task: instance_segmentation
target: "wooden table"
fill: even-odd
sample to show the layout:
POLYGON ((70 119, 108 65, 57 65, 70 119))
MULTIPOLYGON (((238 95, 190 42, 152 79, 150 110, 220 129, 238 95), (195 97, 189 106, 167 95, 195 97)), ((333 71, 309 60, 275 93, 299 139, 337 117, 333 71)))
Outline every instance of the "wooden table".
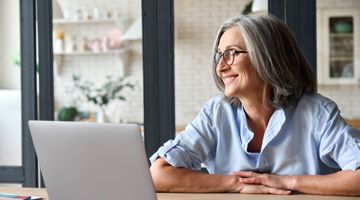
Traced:
POLYGON ((32 196, 41 197, 45 200, 48 200, 48 196, 46 190, 47 189, 37 188, 28 188, 10 187, 0 187, 0 193, 9 193, 21 195, 28 196, 32 196))
MULTIPOLYGON (((287 196, 279 195, 249 195, 245 194, 223 193, 208 193, 204 194, 188 193, 157 193, 158 200, 260 200, 264 199, 269 200, 282 200, 286 199, 295 200, 359 200, 360 197, 352 197, 332 196, 310 195, 297 194, 293 195, 285 195, 287 196)), ((46 189, 38 188, 20 188, 0 187, 0 193, 13 193, 21 195, 28 195, 41 197, 45 200, 49 199, 47 194, 46 189)))

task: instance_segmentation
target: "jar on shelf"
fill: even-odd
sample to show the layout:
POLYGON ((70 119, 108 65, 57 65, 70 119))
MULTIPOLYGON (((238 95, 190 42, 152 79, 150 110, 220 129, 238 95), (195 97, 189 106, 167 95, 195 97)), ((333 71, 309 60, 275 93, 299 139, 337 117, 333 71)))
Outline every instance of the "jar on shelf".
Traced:
POLYGON ((69 36, 65 37, 65 51, 70 53, 78 50, 76 41, 76 37, 74 36, 69 36))
POLYGON ((64 29, 60 28, 56 29, 55 28, 53 35, 53 48, 54 52, 63 52, 64 50, 64 38, 65 32, 64 34, 64 29))

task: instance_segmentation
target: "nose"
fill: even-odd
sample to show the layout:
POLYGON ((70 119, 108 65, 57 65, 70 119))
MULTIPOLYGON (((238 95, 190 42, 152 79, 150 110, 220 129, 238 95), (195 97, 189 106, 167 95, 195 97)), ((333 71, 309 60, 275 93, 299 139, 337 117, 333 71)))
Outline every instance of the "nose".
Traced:
POLYGON ((222 73, 223 73, 231 68, 227 65, 225 63, 222 58, 216 67, 216 73, 218 77, 222 77, 222 73))
POLYGON ((217 68, 219 71, 223 71, 226 70, 230 68, 225 62, 223 58, 223 56, 222 56, 219 61, 218 66, 217 64, 217 68))

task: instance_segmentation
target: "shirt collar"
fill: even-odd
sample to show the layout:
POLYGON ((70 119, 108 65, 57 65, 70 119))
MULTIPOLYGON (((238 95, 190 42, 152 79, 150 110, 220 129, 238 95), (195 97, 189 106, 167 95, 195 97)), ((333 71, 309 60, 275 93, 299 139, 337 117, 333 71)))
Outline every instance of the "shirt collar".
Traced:
MULTIPOLYGON (((279 108, 275 110, 270 119, 266 129, 264 135, 261 151, 267 146, 267 145, 281 130, 286 121, 287 116, 286 114, 286 110, 283 108, 279 108)), ((244 150, 247 150, 248 143, 250 142, 254 135, 252 131, 248 126, 245 111, 243 106, 241 105, 239 114, 240 124, 241 122, 240 129, 240 136, 244 150)))

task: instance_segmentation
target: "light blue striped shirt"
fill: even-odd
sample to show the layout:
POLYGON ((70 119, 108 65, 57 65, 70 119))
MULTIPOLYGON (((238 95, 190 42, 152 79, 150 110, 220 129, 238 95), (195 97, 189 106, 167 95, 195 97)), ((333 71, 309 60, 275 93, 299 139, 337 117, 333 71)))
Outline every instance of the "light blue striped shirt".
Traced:
POLYGON ((201 164, 205 165, 210 174, 230 174, 235 171, 249 170, 264 173, 272 173, 280 175, 305 175, 326 174, 341 170, 354 170, 360 167, 360 131, 351 127, 345 123, 336 104, 330 100, 318 94, 303 95, 296 105, 276 110, 271 117, 265 132, 260 153, 247 152, 248 145, 253 137, 253 133, 248 126, 243 106, 234 106, 225 101, 223 97, 215 97, 209 100, 191 123, 176 138, 165 143, 149 160, 153 162, 159 157, 163 157, 168 163, 175 167, 182 167, 197 170, 201 169, 201 164))

